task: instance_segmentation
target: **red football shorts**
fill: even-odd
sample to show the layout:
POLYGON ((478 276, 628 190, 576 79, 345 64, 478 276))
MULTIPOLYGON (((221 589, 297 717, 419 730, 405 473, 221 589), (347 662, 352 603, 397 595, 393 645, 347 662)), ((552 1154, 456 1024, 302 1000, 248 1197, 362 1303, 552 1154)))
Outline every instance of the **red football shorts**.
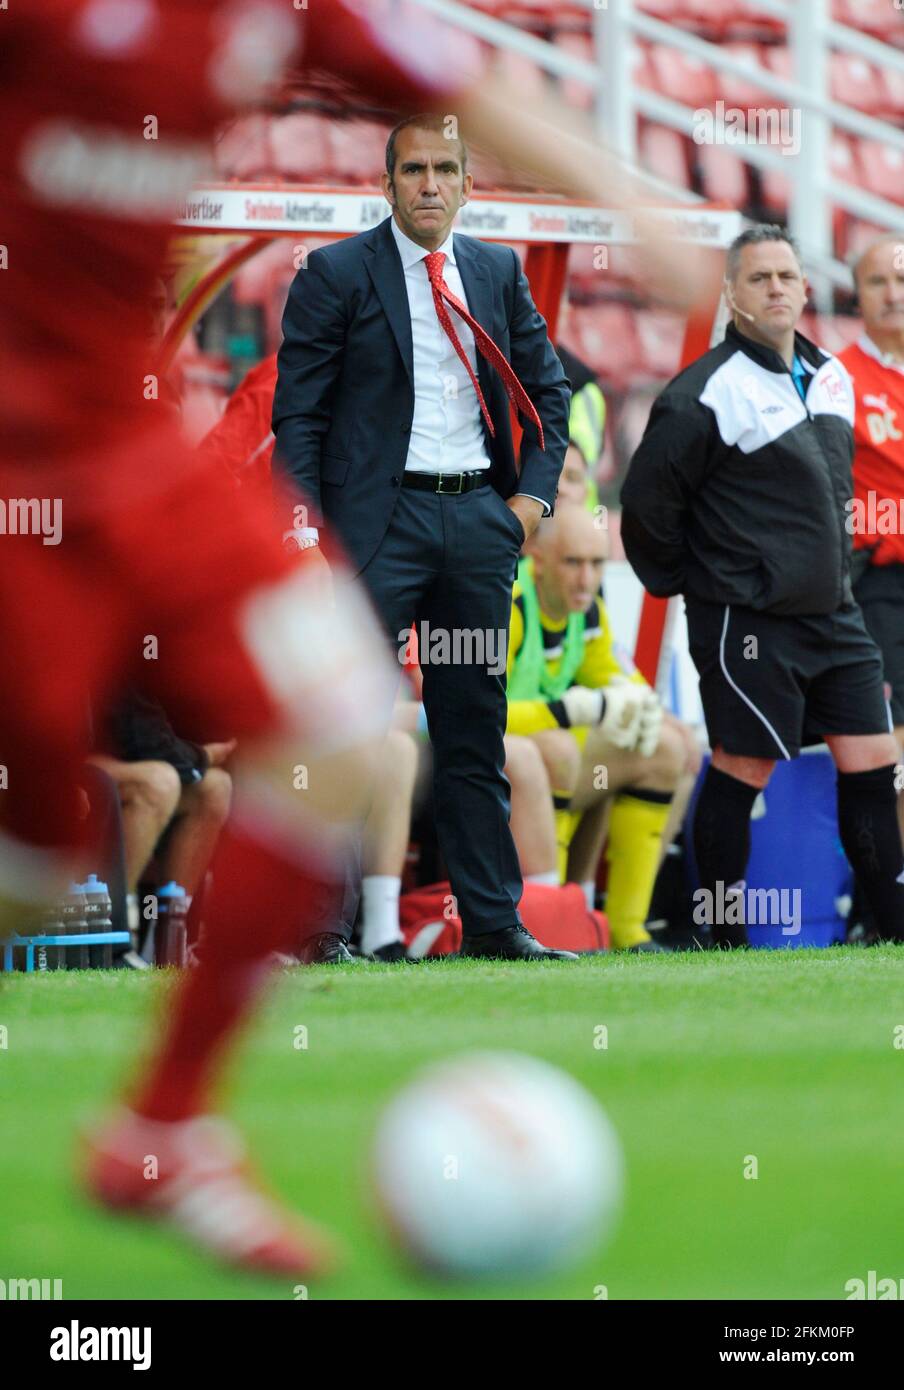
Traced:
MULTIPOLYGON (((4 674, 0 702, 0 766, 8 782, 0 797, 0 830, 35 847, 61 847, 73 841, 71 786, 97 726, 119 691, 136 683, 158 696, 178 734, 203 742, 284 731, 316 749, 341 748, 361 735, 377 707, 389 718, 385 648, 365 601, 351 585, 339 584, 335 606, 325 602, 309 551, 289 558, 279 544, 275 520, 267 499, 233 490, 218 468, 202 465, 186 450, 184 468, 175 469, 168 453, 164 483, 154 484, 157 437, 101 461, 82 477, 80 493, 61 498, 59 544, 44 544, 41 535, 0 535, 0 649, 4 674), (109 468, 136 480, 131 501, 123 488, 102 515, 85 506, 84 491, 109 468)), ((0 468, 0 501, 23 492, 22 471, 0 468)), ((30 490, 53 492, 53 472, 33 471, 30 490)))

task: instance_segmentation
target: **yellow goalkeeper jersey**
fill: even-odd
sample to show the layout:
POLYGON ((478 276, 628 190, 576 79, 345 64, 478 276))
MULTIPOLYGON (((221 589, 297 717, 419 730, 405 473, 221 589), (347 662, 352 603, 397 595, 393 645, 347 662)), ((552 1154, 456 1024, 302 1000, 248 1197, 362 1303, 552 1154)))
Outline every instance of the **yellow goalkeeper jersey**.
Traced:
MULTIPOLYGON (((568 685, 579 685, 594 689, 605 687, 618 674, 646 684, 630 657, 614 643, 603 594, 598 593, 583 616, 583 653, 568 685)), ((546 699, 541 695, 537 698, 509 698, 506 733, 528 735, 544 730, 570 726, 561 698, 546 699)), ((525 602, 525 583, 533 585, 532 561, 526 558, 519 566, 519 577, 514 586, 507 660, 507 679, 513 687, 522 684, 515 679, 519 655, 525 650, 525 625, 530 605, 525 602)), ((537 608, 541 632, 543 662, 552 684, 560 673, 565 654, 567 619, 556 621, 543 612, 538 603, 537 608)))

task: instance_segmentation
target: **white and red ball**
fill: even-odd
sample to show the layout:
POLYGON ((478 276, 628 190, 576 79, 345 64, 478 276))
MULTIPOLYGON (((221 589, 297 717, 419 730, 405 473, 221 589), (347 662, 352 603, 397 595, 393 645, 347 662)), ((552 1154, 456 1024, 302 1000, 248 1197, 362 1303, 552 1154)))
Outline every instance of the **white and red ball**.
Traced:
POLYGON ((563 1071, 534 1057, 513 1053, 473 1053, 428 1068, 396 1095, 382 1114, 375 1142, 373 1171, 378 1200, 394 1236, 411 1258, 436 1272, 454 1276, 533 1273, 565 1267, 598 1246, 612 1231, 621 1203, 624 1164, 618 1137, 603 1110, 587 1091, 563 1071))

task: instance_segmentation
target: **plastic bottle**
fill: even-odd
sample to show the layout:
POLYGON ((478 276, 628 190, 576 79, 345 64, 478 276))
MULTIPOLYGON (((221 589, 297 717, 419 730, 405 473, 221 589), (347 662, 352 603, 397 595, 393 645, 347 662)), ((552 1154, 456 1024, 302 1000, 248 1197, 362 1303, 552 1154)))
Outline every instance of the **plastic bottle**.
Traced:
MULTIPOLYGON (((61 935, 65 930, 61 904, 57 902, 42 908, 32 934, 39 936, 61 935)), ((64 948, 60 946, 47 946, 37 945, 35 952, 35 969, 41 972, 65 969, 64 948)))
MULTIPOLYGON (((87 930, 91 933, 112 932, 112 904, 107 884, 92 873, 81 886, 81 890, 85 896, 87 930)), ((90 968, 112 968, 112 943, 91 945, 88 950, 90 968)))
POLYGON ((155 962, 157 966, 184 966, 186 962, 187 928, 186 923, 188 904, 185 889, 173 880, 157 890, 157 914, 155 944, 155 962))
MULTIPOLYGON (((71 936, 84 934, 87 930, 87 906, 82 886, 73 882, 62 901, 61 909, 63 934, 71 936)), ((84 946, 68 946, 64 948, 66 969, 87 969, 89 965, 89 957, 88 948, 84 946)))

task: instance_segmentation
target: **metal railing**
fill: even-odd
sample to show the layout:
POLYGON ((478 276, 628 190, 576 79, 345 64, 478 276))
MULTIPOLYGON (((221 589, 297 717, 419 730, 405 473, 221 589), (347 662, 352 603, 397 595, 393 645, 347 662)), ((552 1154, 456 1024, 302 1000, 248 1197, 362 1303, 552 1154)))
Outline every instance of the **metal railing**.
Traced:
MULTIPOLYGON (((594 20, 595 63, 587 62, 523 30, 455 0, 417 0, 422 7, 494 45, 522 54, 552 75, 585 83, 595 94, 598 125, 605 140, 652 187, 684 202, 698 201, 694 193, 637 169, 636 131, 638 115, 692 137, 697 130, 701 110, 632 85, 631 58, 634 37, 666 45, 706 64, 718 73, 739 78, 778 98, 780 104, 800 114, 802 152, 788 156, 763 143, 729 144, 726 125, 718 112, 711 113, 713 134, 743 162, 787 176, 791 185, 788 222, 813 271, 815 304, 822 309, 831 309, 831 285, 850 287, 850 270, 832 254, 832 205, 892 230, 904 229, 904 208, 832 173, 829 155, 832 126, 904 153, 904 130, 830 98, 828 57, 832 49, 851 53, 895 72, 904 73, 904 52, 830 19, 826 0, 804 0, 790 5, 781 0, 753 0, 756 8, 785 24, 794 77, 789 79, 726 52, 724 48, 638 10, 633 0, 577 0, 594 20)), ((889 23, 904 26, 904 13, 890 8, 889 23)))

